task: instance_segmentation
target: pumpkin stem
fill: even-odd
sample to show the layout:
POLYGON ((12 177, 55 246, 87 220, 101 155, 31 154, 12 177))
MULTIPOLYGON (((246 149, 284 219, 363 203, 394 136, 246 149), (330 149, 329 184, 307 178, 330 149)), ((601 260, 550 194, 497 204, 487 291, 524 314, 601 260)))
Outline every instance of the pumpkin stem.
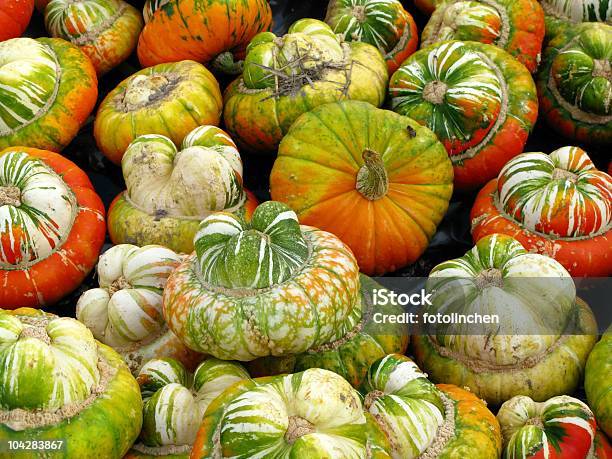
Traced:
POLYGON ((492 268, 481 271, 476 278, 476 283, 477 287, 481 290, 487 287, 491 287, 493 286, 501 288, 503 285, 503 280, 501 270, 497 268, 492 268))
POLYGON ((435 80, 437 81, 431 81, 426 84, 424 88, 422 96, 424 100, 433 104, 442 104, 444 101, 444 97, 448 89, 447 84, 441 81, 435 80))
POLYGON ((375 390, 373 391, 368 393, 365 398, 364 401, 363 405, 365 410, 369 410, 369 408, 373 405, 376 400, 384 396, 386 394, 385 393, 379 390, 375 390))
POLYGON ((139 75, 135 77, 129 82, 123 97, 123 104, 126 110, 131 111, 138 109, 165 96, 171 83, 166 76, 157 74, 151 75, 139 75))
POLYGON ((14 186, 5 186, 0 188, 0 206, 8 205, 18 207, 21 205, 21 191, 18 187, 14 186))
POLYGON ((553 180, 564 179, 568 180, 573 183, 575 183, 576 182, 578 178, 577 174, 574 173, 570 171, 560 168, 555 168, 552 173, 552 178, 553 180))
POLYGON ((372 201, 377 200, 385 196, 388 191, 389 182, 388 181, 388 175, 383 161, 379 153, 373 150, 367 148, 362 152, 362 157, 364 161, 364 165, 359 169, 356 180, 356 189, 367 199, 372 201))
POLYGON ((211 66, 216 72, 231 75, 238 75, 242 73, 243 69, 243 61, 235 61, 233 55, 229 50, 220 54, 214 58, 211 62, 211 66))
POLYGON ((290 446, 299 438, 305 435, 315 432, 314 425, 305 419, 299 416, 289 416, 289 420, 287 430, 285 434, 285 439, 290 446))
POLYGON ((25 326, 20 333, 20 338, 34 338, 39 340, 43 342, 48 345, 52 342, 44 327, 34 326, 25 326))
POLYGON ((127 281, 124 276, 120 276, 119 278, 112 282, 110 286, 108 288, 109 295, 111 296, 118 291, 124 289, 128 289, 132 287, 127 281))
POLYGON ((608 81, 612 81, 612 67, 610 61, 607 59, 594 59, 593 64, 592 77, 602 77, 608 80, 608 81))
POLYGON ((366 21, 365 6, 361 5, 357 5, 353 7, 352 13, 359 23, 363 23, 366 21))

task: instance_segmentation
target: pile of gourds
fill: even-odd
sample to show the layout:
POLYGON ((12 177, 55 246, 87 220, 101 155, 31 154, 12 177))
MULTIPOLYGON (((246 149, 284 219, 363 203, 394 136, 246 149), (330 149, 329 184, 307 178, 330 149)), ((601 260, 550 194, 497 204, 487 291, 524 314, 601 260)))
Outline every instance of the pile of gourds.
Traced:
POLYGON ((266 0, 147 0, 142 13, 124 0, 8 0, 0 5, 0 457, 131 458, 536 458, 612 458, 612 327, 597 340, 605 326, 577 293, 574 279, 612 276, 612 177, 594 165, 585 148, 612 151, 612 4, 605 0, 419 0, 414 3, 429 19, 420 35, 407 3, 396 0, 330 0, 323 20, 300 18, 283 34, 272 33, 272 9, 266 0), (376 325, 373 315, 401 316, 402 305, 376 304, 371 293, 388 291, 369 276, 382 276, 419 261, 448 211, 453 192, 475 194, 469 221, 474 247, 461 257, 443 261, 431 270, 424 286, 433 299, 420 311, 432 315, 497 314, 503 323, 499 330, 475 332, 468 326, 441 324, 419 331, 398 322, 376 325), (92 135, 99 150, 123 175, 125 188, 106 209, 86 173, 61 153, 80 132, 92 135), (275 155, 269 179, 271 200, 261 203, 244 185, 243 155, 275 155), (549 152, 523 152, 538 117, 572 145, 549 152), (143 66, 98 100, 98 82, 130 59, 143 66), (22 38, 32 15, 41 15, 49 37, 22 38), (43 311, 78 293, 72 318, 43 311), (83 287, 95 267, 97 288, 83 287), (575 397, 584 384, 585 400, 575 397))

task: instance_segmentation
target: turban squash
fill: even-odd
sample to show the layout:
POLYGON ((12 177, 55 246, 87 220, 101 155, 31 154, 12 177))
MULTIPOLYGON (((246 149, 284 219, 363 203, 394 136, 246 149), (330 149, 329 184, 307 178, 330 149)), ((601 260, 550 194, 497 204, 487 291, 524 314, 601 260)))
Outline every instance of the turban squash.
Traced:
POLYGON ((104 207, 85 173, 72 162, 53 152, 22 147, 13 147, 0 152, 0 307, 10 309, 24 306, 37 307, 54 303, 77 288, 94 266, 105 238, 104 207))
POLYGON ((112 347, 123 356, 133 374, 137 374, 140 369, 148 360, 161 357, 173 357, 192 369, 203 357, 187 349, 167 327, 161 312, 162 292, 168 276, 181 263, 182 257, 166 247, 150 245, 139 247, 128 244, 121 244, 110 248, 100 257, 97 268, 99 287, 85 291, 78 300, 76 307, 76 317, 90 329, 96 339, 112 347))
MULTIPOLYGON (((142 424, 142 402, 138 384, 119 355, 110 348, 96 341, 89 330, 80 322, 71 318, 61 317, 26 308, 0 312, 0 441, 7 446, 9 440, 17 442, 64 441, 58 452, 48 448, 44 454, 84 458, 121 458, 136 439, 142 424)), ((16 457, 36 457, 36 451, 17 451, 16 457)))
POLYGON ((256 205, 255 197, 242 187, 242 163, 236 146, 225 132, 214 126, 199 126, 184 137, 180 151, 167 136, 153 134, 140 136, 131 143, 122 160, 122 168, 127 190, 116 197, 109 208, 108 227, 111 239, 116 244, 128 243, 138 245, 159 244, 177 252, 188 253, 193 252, 193 239, 201 220, 216 211, 226 210, 248 218, 256 205))
POLYGON ((574 391, 582 378, 587 357, 596 341, 597 326, 592 312, 586 303, 576 297, 575 285, 568 272, 555 260, 546 256, 527 252, 518 241, 506 235, 494 234, 478 240, 476 246, 462 257, 441 263, 431 271, 426 288, 432 292, 431 303, 425 310, 432 314, 491 314, 499 317, 499 323, 490 325, 472 325, 463 323, 432 326, 421 334, 413 336, 413 349, 417 362, 434 380, 466 387, 491 404, 498 405, 516 395, 528 395, 538 401, 574 391))
POLYGON ((602 171, 597 170, 585 151, 576 147, 562 147, 548 155, 536 152, 522 154, 510 161, 502 170, 498 178, 489 182, 478 194, 471 212, 473 238, 478 240, 492 233, 503 233, 515 238, 528 250, 547 255, 557 260, 574 276, 608 276, 612 274, 612 177, 602 171))
POLYGON ((546 35, 548 40, 582 22, 599 22, 612 24, 612 4, 607 0, 574 0, 570 1, 560 0, 540 0, 543 8, 546 14, 546 35))
POLYGON ((51 0, 45 9, 45 25, 51 36, 64 39, 79 47, 90 59, 98 74, 102 75, 127 59, 135 48, 143 23, 141 14, 136 8, 122 0, 51 0))
POLYGON ((495 176, 507 161, 521 152, 537 117, 538 105, 535 85, 529 71, 519 62, 504 50, 492 45, 469 41, 444 41, 420 50, 409 57, 390 78, 389 93, 392 109, 428 127, 435 133, 446 148, 454 167, 454 181, 456 188, 463 190, 477 188, 495 176))
POLYGON ((89 59, 75 46, 61 39, 53 38, 15 38, 0 43, 0 123, 0 149, 12 146, 25 146, 58 152, 71 142, 87 119, 94 107, 98 94, 96 73, 89 59))

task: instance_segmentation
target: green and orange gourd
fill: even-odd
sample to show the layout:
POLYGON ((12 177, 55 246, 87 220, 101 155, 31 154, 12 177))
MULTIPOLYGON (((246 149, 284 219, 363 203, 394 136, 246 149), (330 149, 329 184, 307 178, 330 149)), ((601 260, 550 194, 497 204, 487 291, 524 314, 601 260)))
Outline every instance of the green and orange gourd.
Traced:
MULTIPOLYGON (((17 442, 56 442, 56 450, 49 446, 45 454, 60 457, 121 459, 137 437, 142 424, 142 401, 138 385, 120 356, 110 348, 96 341, 89 330, 80 322, 71 318, 63 318, 26 308, 13 311, 0 311, 0 425, 0 441, 7 445, 9 440, 17 442)), ((20 448, 10 457, 21 458, 40 457, 39 451, 20 448)))
POLYGON ((393 110, 411 118, 431 129, 445 146, 454 167, 454 186, 461 190, 477 188, 496 176, 507 161, 521 152, 537 117, 538 105, 535 85, 529 71, 509 53, 493 45, 469 41, 444 41, 420 50, 409 57, 391 77, 389 88, 390 103, 393 110))
POLYGON ((270 178, 271 198, 284 202, 295 210, 301 222, 334 233, 348 245, 355 254, 361 271, 370 275, 379 275, 402 267, 417 260, 426 249, 448 207, 453 188, 453 174, 452 165, 443 146, 429 129, 406 117, 359 101, 344 101, 318 107, 298 118, 282 141, 270 178))
POLYGON ((228 211, 248 219, 256 205, 255 197, 244 189, 242 177, 243 169, 240 155, 231 138, 222 130, 214 126, 199 126, 185 136, 179 150, 170 137, 157 134, 139 136, 129 145, 122 160, 122 169, 127 189, 116 197, 109 209, 108 228, 111 239, 115 244, 132 244, 139 245, 158 244, 180 253, 191 253, 194 247, 193 240, 201 220, 216 211, 228 211))
POLYGON ((98 93, 96 73, 89 59, 75 46, 61 39, 53 38, 15 38, 0 43, 0 149, 12 146, 25 146, 59 152, 74 138, 89 116, 95 105, 98 93))
POLYGON ((447 315, 451 313, 491 315, 498 317, 498 323, 474 325, 462 322, 455 324, 443 321, 412 337, 414 355, 419 365, 434 381, 454 384, 465 387, 491 404, 498 405, 516 395, 527 395, 537 401, 574 391, 583 377, 587 357, 596 341, 597 327, 593 314, 588 305, 577 297, 574 283, 568 272, 555 260, 543 255, 527 252, 517 240, 502 234, 493 234, 479 240, 474 248, 460 258, 441 263, 432 270, 427 282, 427 290, 432 292, 431 303, 423 311, 433 314, 447 315))
POLYGON ((245 56, 245 50, 251 39, 259 33, 269 30, 272 19, 271 8, 266 0, 214 0, 203 2, 196 0, 147 0, 144 7, 145 25, 138 41, 138 55, 141 65, 145 67, 184 60, 192 60, 211 65, 213 69, 226 73, 235 74, 241 71, 241 61, 245 56))
POLYGON ((552 129, 565 137, 582 143, 606 146, 612 144, 612 25, 594 22, 580 24, 566 29, 551 40, 544 52, 542 65, 537 78, 537 84, 541 115, 552 129))
POLYGON ((142 15, 136 8, 122 0, 51 0, 45 8, 45 25, 51 36, 62 38, 79 47, 90 59, 98 74, 102 75, 126 60, 135 48, 143 24, 142 15))
POLYGON ((274 152, 294 121, 302 114, 320 105, 346 99, 361 100, 379 107, 384 101, 388 75, 384 58, 374 46, 357 41, 345 42, 325 23, 314 19, 301 19, 291 25, 286 35, 279 37, 270 32, 259 33, 248 46, 242 75, 229 85, 224 94, 224 122, 229 132, 240 147, 255 152, 274 152))
POLYGON ((90 329, 96 339, 112 347, 122 355, 133 374, 137 374, 142 366, 148 361, 155 358, 170 357, 191 369, 204 357, 185 347, 167 327, 162 316, 162 294, 168 275, 181 263, 182 257, 171 250, 164 247, 151 245, 140 247, 128 244, 121 244, 110 248, 100 257, 97 267, 97 275, 99 287, 85 291, 78 300, 76 307, 76 317, 90 329))
POLYGON ((77 288, 94 267, 105 238, 104 207, 86 174, 69 160, 53 152, 23 147, 13 147, 0 152, 0 286, 0 308, 11 309, 27 306, 38 307, 52 304, 77 288))
POLYGON ((447 40, 475 41, 495 45, 505 50, 528 68, 530 72, 534 73, 538 67, 545 30, 544 11, 537 0, 443 0, 436 8, 423 31, 421 47, 423 48, 435 43, 447 40))
POLYGON ((131 142, 141 135, 154 134, 166 136, 176 145, 180 145, 186 135, 200 125, 219 125, 222 106, 222 99, 218 83, 212 74, 202 65, 193 61, 182 61, 174 63, 162 64, 140 70, 124 80, 104 98, 99 107, 94 122, 94 137, 99 148, 108 159, 118 165, 131 142))
POLYGON ((335 33, 341 34, 344 40, 365 42, 377 47, 385 59, 389 73, 394 72, 404 60, 416 50, 419 40, 417 28, 413 18, 404 8, 399 0, 331 0, 328 5, 325 21, 335 33))
POLYGON ((612 274, 612 177, 602 171, 597 170, 585 151, 577 147, 562 147, 549 154, 534 152, 521 154, 506 164, 497 179, 490 181, 478 194, 471 212, 472 234, 475 241, 494 233, 502 233, 516 238, 527 250, 550 256, 559 262, 574 276, 608 276, 612 274))

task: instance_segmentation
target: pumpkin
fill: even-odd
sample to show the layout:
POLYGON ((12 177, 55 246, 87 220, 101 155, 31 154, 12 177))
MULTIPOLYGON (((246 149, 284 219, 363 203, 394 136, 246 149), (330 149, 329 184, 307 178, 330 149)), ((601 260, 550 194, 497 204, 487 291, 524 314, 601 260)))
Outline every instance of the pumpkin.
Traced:
POLYGON ((222 72, 232 74, 240 73, 242 67, 238 61, 244 58, 246 47, 254 36, 270 28, 272 15, 268 2, 264 0, 213 0, 202 2, 195 0, 148 0, 145 4, 145 26, 138 42, 138 55, 141 65, 148 66, 187 59, 209 64, 215 69, 222 72))
POLYGON ((281 202, 269 201, 258 206, 249 224, 232 213, 218 212, 204 219, 194 239, 195 251, 169 276, 163 296, 163 313, 170 328, 189 348, 221 359, 247 361, 270 355, 279 356, 302 353, 310 349, 339 339, 351 331, 361 318, 358 266, 349 248, 333 235, 315 228, 299 225, 296 214, 281 202))
POLYGON ((531 73, 535 72, 538 67, 545 30, 544 12, 537 0, 501 0, 497 1, 481 0, 444 0, 435 10, 423 31, 421 47, 426 47, 432 44, 446 40, 453 40, 474 41, 495 45, 505 50, 528 68, 531 73))
POLYGON ((595 418, 587 405, 578 399, 565 395, 553 397, 543 402, 539 403, 526 396, 520 395, 508 400, 501 406, 497 417, 501 427, 505 449, 504 457, 508 459, 520 459, 554 457, 561 459, 587 458, 591 451, 596 430, 595 418))
POLYGON ((478 194, 471 212, 472 234, 476 241, 492 233, 503 233, 515 238, 529 250, 555 258, 574 276, 608 276, 612 274, 612 178, 604 172, 596 169, 586 152, 576 147, 562 147, 548 155, 536 152, 522 154, 510 161, 501 171, 498 179, 491 180, 478 194))
POLYGON ((335 33, 341 34, 345 41, 360 41, 376 46, 383 55, 385 59, 389 73, 394 72, 404 60, 416 50, 419 38, 417 28, 413 18, 403 7, 399 0, 331 0, 328 6, 325 21, 332 28, 335 33))
POLYGON ((597 144, 608 147, 612 142, 612 26, 598 23, 586 23, 573 27, 558 35, 550 42, 544 53, 542 66, 538 76, 537 84, 542 116, 551 128, 565 137, 587 144, 597 144))
POLYGON ((542 6, 546 14, 546 35, 548 40, 581 22, 599 22, 612 23, 612 4, 607 0, 573 0, 569 2, 565 0, 540 0, 542 6))
POLYGON ((141 135, 158 134, 167 136, 178 146, 189 132, 201 125, 215 125, 219 123, 222 106, 222 99, 218 83, 210 72, 202 65, 192 61, 183 61, 175 63, 162 64, 139 71, 124 80, 104 98, 97 112, 94 125, 94 137, 99 148, 109 160, 116 164, 121 164, 122 157, 131 142, 141 135))
POLYGON ((612 326, 610 326, 601 339, 594 347, 587 361, 585 372, 585 380, 584 384, 588 402, 594 413, 601 428, 608 436, 612 437, 612 346, 612 326))
POLYGON ((188 458, 204 413, 211 402, 227 388, 236 383, 249 378, 248 374, 240 364, 211 359, 202 362, 191 375, 178 360, 170 358, 149 360, 140 370, 137 380, 140 386, 144 402, 143 413, 143 426, 139 439, 125 459, 133 459, 147 457, 181 457, 188 458))
POLYGON ((0 73, 0 150, 12 146, 26 146, 59 152, 74 138, 94 108, 97 96, 97 81, 95 71, 89 60, 78 48, 63 40, 52 38, 14 38, 0 43, 0 60, 3 64, 0 73))
POLYGON ((85 291, 78 300, 76 307, 76 317, 90 329, 96 339, 112 347, 123 356, 133 374, 137 374, 143 364, 154 358, 163 357, 174 357, 192 369, 203 357, 186 348, 166 326, 161 312, 162 292, 169 274, 180 264, 182 257, 171 250, 161 246, 149 245, 140 248, 129 244, 121 244, 110 248, 100 257, 97 268, 99 287, 85 291))
POLYGON ((23 308, 13 311, 0 311, 0 441, 6 446, 10 440, 23 445, 49 441, 63 441, 60 451, 47 450, 43 452, 23 449, 9 456, 33 458, 44 456, 91 459, 99 458, 120 459, 136 439, 142 423, 142 401, 137 383, 120 356, 110 348, 96 341, 84 325, 72 318, 63 318, 29 309, 23 308))
POLYGON ((226 210, 248 218, 257 204, 254 196, 242 188, 242 163, 236 146, 225 132, 214 126, 199 126, 183 138, 180 152, 170 138, 153 134, 140 136, 131 143, 122 159, 122 168, 127 190, 116 197, 109 209, 108 227, 111 239, 116 244, 128 243, 137 245, 158 244, 178 252, 191 253, 193 249, 193 240, 201 220, 215 211, 226 210))
POLYGON ((270 32, 259 34, 251 42, 248 48, 242 76, 231 83, 224 93, 224 122, 229 132, 240 146, 255 152, 274 152, 291 125, 300 115, 320 105, 344 99, 360 100, 379 106, 384 102, 388 76, 385 61, 380 53, 374 46, 356 41, 347 43, 339 38, 326 23, 312 19, 301 19, 293 24, 286 35, 278 38, 270 32))
POLYGON ((303 371, 310 368, 321 368, 333 371, 348 380, 352 386, 357 388, 361 386, 367 373, 368 369, 373 362, 388 354, 397 353, 403 354, 406 350, 409 339, 407 326, 403 324, 377 324, 373 319, 374 314, 379 313, 387 316, 403 314, 403 310, 400 306, 391 304, 374 306, 372 298, 375 291, 384 289, 381 285, 364 275, 360 275, 361 289, 362 317, 354 329, 345 336, 334 342, 325 344, 317 348, 313 348, 302 354, 283 357, 265 357, 249 362, 248 368, 251 375, 256 376, 264 376, 303 371))
POLYGON ((212 457, 244 459, 258 457, 272 457, 283 459, 303 457, 355 459, 369 457, 378 459, 389 458, 387 451, 389 446, 373 419, 364 413, 359 393, 339 375, 327 370, 313 368, 296 374, 244 380, 227 389, 209 405, 195 442, 191 457, 195 459, 212 457))
POLYGON ((105 238, 104 207, 85 173, 70 161, 56 153, 24 147, 14 147, 0 152, 0 286, 0 307, 10 309, 26 306, 37 307, 54 303, 78 287, 94 266, 105 238))
POLYGON ((482 314, 496 315, 499 321, 488 326, 476 326, 460 322, 448 325, 446 321, 430 327, 413 337, 413 348, 417 362, 434 380, 466 387, 491 404, 498 405, 518 394, 527 395, 538 401, 545 400, 552 396, 572 392, 581 380, 588 355, 596 340, 597 328, 593 314, 586 303, 576 297, 574 283, 568 272, 555 260, 540 254, 528 253, 517 240, 505 235, 495 234, 479 240, 474 248, 460 258, 441 263, 432 270, 427 282, 427 290, 432 292, 431 303, 424 311, 433 314, 448 315, 453 312, 461 315, 482 314))
POLYGON ((391 456, 395 459, 465 457, 476 459, 486 459, 499 457, 501 453, 501 435, 499 425, 495 417, 487 408, 484 402, 469 392, 452 385, 435 386, 410 358, 397 354, 390 354, 373 363, 368 372, 362 391, 365 396, 364 407, 373 417, 388 437, 391 448, 391 456))
POLYGON ((139 34, 143 25, 142 17, 139 11, 131 5, 122 0, 51 0, 46 7, 44 17, 47 30, 51 36, 62 38, 78 46, 90 59, 99 76, 104 74, 128 58, 136 46, 139 34))
POLYGON ((431 131, 408 118, 389 111, 378 109, 364 102, 345 101, 318 107, 298 118, 282 141, 270 177, 270 188, 272 199, 284 202, 296 211, 301 222, 332 232, 342 239, 354 252, 363 273, 379 275, 399 268, 417 260, 427 247, 447 209, 452 192, 452 166, 442 145, 431 131))
POLYGON ((430 128, 445 146, 453 164, 455 186, 461 190, 477 188, 495 176, 507 161, 521 152, 536 119, 538 108, 535 86, 529 71, 507 52, 495 46, 476 42, 446 41, 421 49, 408 58, 392 76, 389 88, 392 109, 430 128))
POLYGON ((0 41, 2 41, 18 37, 25 31, 30 21, 34 7, 34 0, 4 0, 0 6, 0 41))

